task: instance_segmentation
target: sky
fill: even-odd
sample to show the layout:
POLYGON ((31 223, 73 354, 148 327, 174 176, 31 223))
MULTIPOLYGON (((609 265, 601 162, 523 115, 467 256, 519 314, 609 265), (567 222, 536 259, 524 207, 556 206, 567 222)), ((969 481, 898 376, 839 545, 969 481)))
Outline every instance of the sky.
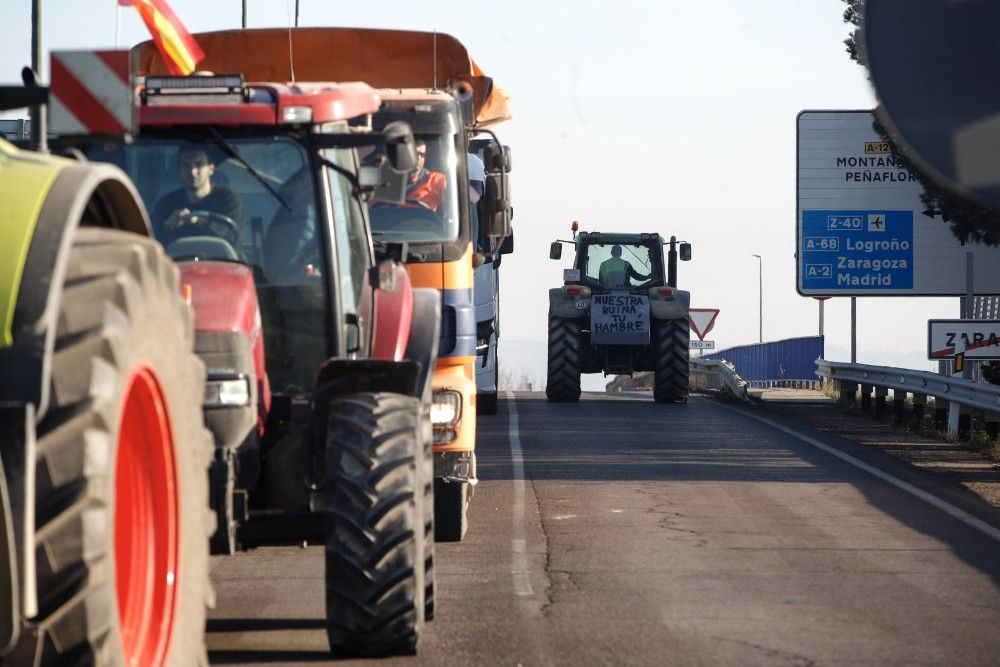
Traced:
MULTIPOLYGON (((817 334, 818 302, 795 291, 796 114, 803 109, 871 109, 876 102, 863 69, 848 58, 842 42, 848 33, 841 0, 707 0, 696 2, 619 0, 613 3, 547 2, 464 3, 433 0, 402 4, 300 0, 299 24, 438 30, 459 38, 486 73, 511 94, 515 118, 494 129, 512 149, 515 253, 502 260, 502 334, 507 339, 545 343, 548 288, 559 286, 571 252, 561 262, 547 259, 550 241, 569 238, 573 219, 589 231, 654 232, 692 242, 694 259, 680 266, 679 287, 692 293, 692 307, 721 309, 713 333, 717 349, 758 341, 758 299, 762 291, 764 341, 817 334)), ((858 362, 926 369, 926 319, 958 316, 958 298, 858 298, 858 362)), ((49 0, 43 3, 43 49, 115 47, 115 0, 49 0)), ((30 0, 4 0, 0 52, 0 82, 18 83, 20 68, 30 61, 30 0)), ((240 27, 241 1, 171 0, 171 6, 192 32, 240 27)), ((850 298, 834 298, 825 303, 827 358, 850 360, 850 298)), ((286 26, 293 15, 295 0, 248 0, 249 27, 286 26)), ((135 10, 122 9, 118 44, 124 48, 149 37, 135 10)), ((526 372, 542 378, 545 370, 534 363, 526 372)))

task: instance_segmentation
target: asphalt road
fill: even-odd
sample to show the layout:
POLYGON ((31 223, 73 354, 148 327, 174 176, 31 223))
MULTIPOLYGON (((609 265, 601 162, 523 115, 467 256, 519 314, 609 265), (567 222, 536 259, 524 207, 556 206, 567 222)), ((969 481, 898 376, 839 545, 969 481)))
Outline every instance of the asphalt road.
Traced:
MULTIPOLYGON (((1000 655, 1000 513, 958 489, 945 486, 886 457, 803 426, 761 422, 774 417, 696 397, 686 406, 657 406, 646 396, 585 394, 580 405, 551 405, 539 394, 518 394, 514 403, 503 399, 498 416, 479 418, 480 483, 472 503, 468 536, 462 544, 438 544, 438 607, 416 657, 374 661, 383 664, 433 665, 904 664, 998 664, 1000 655)), ((322 549, 267 548, 212 561, 217 603, 208 626, 209 658, 219 664, 318 664, 329 660, 323 623, 322 549)))

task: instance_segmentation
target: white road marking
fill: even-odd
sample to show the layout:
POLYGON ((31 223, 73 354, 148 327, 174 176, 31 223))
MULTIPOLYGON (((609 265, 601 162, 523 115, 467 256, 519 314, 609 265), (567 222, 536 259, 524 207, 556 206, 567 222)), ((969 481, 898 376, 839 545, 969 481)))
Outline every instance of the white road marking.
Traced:
POLYGON ((512 562, 511 571, 513 582, 514 594, 523 597, 529 597, 534 595, 530 580, 526 549, 525 526, 525 491, 523 458, 519 435, 518 415, 512 391, 506 391, 509 420, 509 437, 512 465, 512 475, 514 487, 512 514, 513 537, 512 542, 512 562))
POLYGON ((888 473, 807 435, 798 432, 772 420, 722 404, 718 406, 758 421, 798 439, 882 480, 911 495, 927 503, 995 541, 1000 542, 1000 530, 944 500, 888 473))

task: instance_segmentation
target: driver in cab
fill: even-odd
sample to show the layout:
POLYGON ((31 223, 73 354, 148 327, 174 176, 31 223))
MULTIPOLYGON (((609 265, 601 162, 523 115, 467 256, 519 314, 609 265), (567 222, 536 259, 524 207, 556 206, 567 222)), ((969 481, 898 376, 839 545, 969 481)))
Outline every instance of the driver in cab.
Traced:
POLYGON ((417 161, 416 168, 407 182, 406 197, 407 202, 412 202, 436 212, 441 205, 446 185, 446 179, 443 173, 429 170, 425 167, 427 156, 427 144, 417 139, 415 147, 417 161))
POLYGON ((213 219, 225 218, 231 220, 242 233, 244 222, 244 212, 241 200, 230 189, 212 184, 212 179, 215 169, 215 163, 209 151, 200 147, 187 147, 181 149, 179 156, 179 175, 184 187, 165 194, 155 205, 151 216, 156 236, 164 246, 186 234, 188 225, 205 228, 211 234, 213 219))
POLYGON ((621 259, 622 251, 621 245, 616 244, 611 247, 611 257, 600 264, 599 273, 599 281, 603 286, 611 288, 625 288, 630 286, 628 281, 633 278, 639 282, 649 280, 651 276, 638 273, 628 261, 621 259))

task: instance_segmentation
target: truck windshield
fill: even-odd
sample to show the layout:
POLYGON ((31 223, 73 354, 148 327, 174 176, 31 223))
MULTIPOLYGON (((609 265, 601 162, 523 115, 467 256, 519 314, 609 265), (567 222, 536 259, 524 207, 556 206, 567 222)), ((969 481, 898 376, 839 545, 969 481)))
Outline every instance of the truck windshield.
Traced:
POLYGON ((328 355, 327 305, 323 232, 318 224, 316 191, 312 165, 306 148, 288 137, 255 136, 227 137, 227 144, 257 172, 257 176, 211 141, 195 142, 178 139, 140 139, 131 144, 112 143, 85 147, 88 159, 114 163, 128 173, 136 185, 148 209, 156 237, 175 261, 213 260, 245 263, 252 267, 265 332, 265 353, 272 390, 278 395, 302 393, 313 385, 316 369, 328 355), (262 184, 262 179, 271 185, 274 193, 262 184))
POLYGON ((582 268, 587 279, 608 289, 626 289, 649 285, 659 279, 659 266, 649 248, 641 244, 616 243, 598 244, 587 244, 582 268))
POLYGON ((373 203, 369 209, 373 233, 379 240, 417 242, 438 242, 454 240, 459 233, 458 192, 456 178, 458 162, 452 135, 418 135, 416 137, 417 164, 418 168, 410 177, 407 183, 406 201, 399 205, 381 202, 373 203))

